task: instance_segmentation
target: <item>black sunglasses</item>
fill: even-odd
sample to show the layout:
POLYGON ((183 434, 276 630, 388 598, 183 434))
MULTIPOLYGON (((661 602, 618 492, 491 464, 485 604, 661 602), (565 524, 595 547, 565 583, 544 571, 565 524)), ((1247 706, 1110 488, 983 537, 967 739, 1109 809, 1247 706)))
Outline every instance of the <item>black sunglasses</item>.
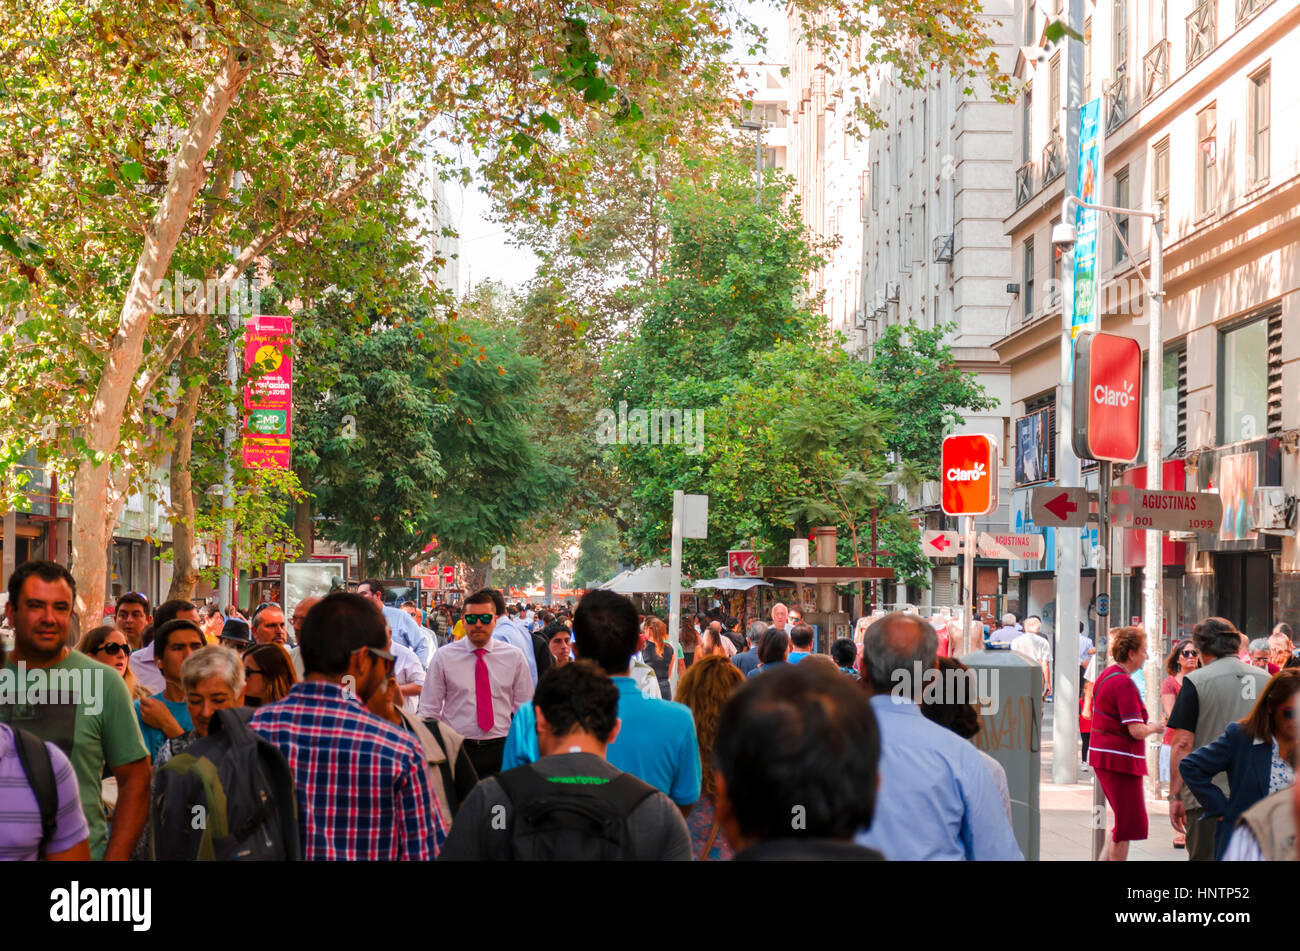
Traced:
POLYGON ((129 656, 133 650, 128 644, 112 643, 101 645, 93 650, 92 653, 98 653, 102 652, 114 656, 123 653, 129 656))
POLYGON ((492 622, 497 615, 489 613, 487 614, 464 614, 463 619, 467 625, 477 623, 486 625, 492 622))
POLYGON ((1194 657, 1198 656, 1198 652, 1194 650, 1185 650, 1181 652, 1180 656, 1185 657, 1194 657))

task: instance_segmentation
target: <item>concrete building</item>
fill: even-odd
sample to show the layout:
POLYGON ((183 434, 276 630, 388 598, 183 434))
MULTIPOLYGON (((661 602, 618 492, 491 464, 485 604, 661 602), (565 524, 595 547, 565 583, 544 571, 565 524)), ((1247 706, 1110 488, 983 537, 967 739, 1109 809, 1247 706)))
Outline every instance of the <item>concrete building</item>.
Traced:
POLYGON ((742 99, 754 104, 752 109, 742 111, 737 121, 755 119, 762 122, 763 167, 786 171, 788 167, 787 147, 789 118, 788 105, 788 80, 782 75, 783 65, 767 63, 741 63, 736 66, 735 85, 742 99))
MULTIPOLYGON (((1225 518, 1219 533, 1168 537, 1163 550, 1164 643, 1208 615, 1224 615, 1253 637, 1267 634, 1273 623, 1300 619, 1300 553, 1286 513, 1300 490, 1300 102, 1300 6, 1285 0, 1104 0, 1088 10, 1084 101, 1101 96, 1104 130, 1100 201, 1124 207, 1165 207, 1163 403, 1164 488, 1219 491, 1225 518)), ((1011 397, 1017 429, 1012 517, 1027 530, 1028 487, 1055 479, 1055 408, 1061 383, 1059 261, 1050 242, 1050 228, 1060 215, 1065 159, 1060 150, 1063 49, 1022 65, 1027 82, 1016 111, 1015 138, 1019 149, 1015 209, 1006 221, 1019 295, 1011 324, 994 346, 1011 372, 1011 397)), ((1148 340, 1141 275, 1148 274, 1149 220, 1102 218, 1098 254, 1101 330, 1148 340), (1131 259, 1116 234, 1126 236, 1131 259)), ((1141 534, 1119 532, 1113 600, 1115 619, 1141 615, 1141 534)), ((1023 610, 1051 614, 1055 608, 1048 564, 1016 565, 1023 610)), ((1025 43, 1032 46, 1061 4, 1019 11, 1025 43)), ((1084 571, 1080 616, 1094 620, 1092 571, 1084 571)), ((1119 478, 1144 485, 1145 468, 1134 467, 1119 478)))
MULTIPOLYGON (((798 38, 798 17, 791 17, 791 161, 807 226, 813 234, 841 240, 813 285, 826 290, 826 313, 864 359, 871 360, 873 343, 888 325, 913 323, 924 328, 954 322, 948 341, 960 367, 974 374, 999 406, 967 418, 960 431, 989 433, 1004 452, 1002 485, 1007 485, 1009 377, 992 346, 1007 328, 1011 249, 1002 221, 1012 208, 1015 159, 1012 106, 995 102, 986 89, 964 96, 961 84, 939 74, 924 89, 903 88, 886 69, 871 75, 869 103, 886 124, 860 140, 847 131, 846 88, 853 84, 842 67, 827 69, 822 57, 798 38)), ((886 600, 916 604, 951 605, 959 597, 957 558, 937 562, 929 591, 896 590, 886 600)), ((986 4, 986 20, 1004 69, 1011 70, 1020 37, 1011 5, 1006 1, 986 4)), ((939 511, 937 483, 930 483, 907 499, 926 528, 948 527, 939 511)), ((977 561, 976 591, 993 598, 1005 584, 1006 562, 977 561)), ((980 530, 1006 530, 1008 497, 997 513, 977 521, 980 530)))

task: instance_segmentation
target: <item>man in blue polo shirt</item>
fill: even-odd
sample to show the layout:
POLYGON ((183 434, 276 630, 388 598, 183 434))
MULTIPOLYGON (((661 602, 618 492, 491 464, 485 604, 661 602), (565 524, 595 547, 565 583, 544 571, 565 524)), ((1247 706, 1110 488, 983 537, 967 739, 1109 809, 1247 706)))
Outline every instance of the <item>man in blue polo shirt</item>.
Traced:
MULTIPOLYGON (((609 591, 595 590, 583 596, 574 615, 573 632, 578 654, 599 664, 611 677, 619 692, 618 715, 623 724, 615 742, 607 748, 608 763, 658 788, 684 810, 696 802, 700 795, 701 769, 693 716, 684 704, 645 697, 630 672, 639 637, 639 618, 635 605, 628 599, 609 591)), ((503 760, 503 770, 539 759, 534 708, 530 702, 517 709, 507 739, 503 760)))

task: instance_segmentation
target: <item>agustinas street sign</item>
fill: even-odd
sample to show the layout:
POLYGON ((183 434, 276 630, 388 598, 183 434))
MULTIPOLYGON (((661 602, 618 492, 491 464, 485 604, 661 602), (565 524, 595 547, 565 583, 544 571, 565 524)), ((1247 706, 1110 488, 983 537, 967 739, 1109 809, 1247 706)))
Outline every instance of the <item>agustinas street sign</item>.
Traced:
POLYGON ((956 558, 961 552, 961 534, 955 531, 938 531, 932 530, 923 532, 921 538, 922 554, 928 557, 939 557, 956 558))
POLYGON ((1034 488, 1031 495, 1031 517, 1034 524, 1039 527, 1083 527, 1089 519, 1090 505, 1090 497, 1088 491, 1082 488, 1063 488, 1052 486, 1034 488))
POLYGON ((1218 531, 1222 518, 1222 503, 1219 494, 1151 490, 1116 487, 1112 493, 1112 521, 1119 526, 1133 529, 1156 530, 1164 532, 1193 532, 1212 533, 1218 531))
POLYGON ((982 556, 993 559, 1041 560, 1045 552, 1045 537, 1041 534, 1023 534, 979 533, 977 541, 978 551, 982 556))
POLYGON ((964 515, 973 516, 987 515, 995 510, 998 504, 998 474, 996 440, 987 434, 950 435, 943 440, 941 458, 941 503, 944 514, 956 516, 964 515))
POLYGON ((1073 392, 1075 411, 1072 444, 1078 457, 1114 462, 1128 463, 1136 458, 1140 445, 1142 380, 1141 347, 1135 339, 1112 334, 1085 332, 1079 336, 1075 346, 1073 392))

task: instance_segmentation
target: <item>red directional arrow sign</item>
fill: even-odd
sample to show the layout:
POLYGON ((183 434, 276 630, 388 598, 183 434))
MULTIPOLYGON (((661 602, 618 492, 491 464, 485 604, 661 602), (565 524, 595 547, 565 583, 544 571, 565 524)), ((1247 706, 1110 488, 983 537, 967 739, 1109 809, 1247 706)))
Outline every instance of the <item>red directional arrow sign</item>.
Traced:
POLYGON ((1081 488, 1064 488, 1052 486, 1040 486, 1033 490, 1031 498, 1031 517, 1035 525, 1040 528, 1051 527, 1082 527, 1087 523, 1090 509, 1090 500, 1088 492, 1081 488))
POLYGON ((927 531, 922 534, 922 553, 929 557, 955 557, 959 554, 961 547, 961 538, 959 533, 951 531, 927 531))

